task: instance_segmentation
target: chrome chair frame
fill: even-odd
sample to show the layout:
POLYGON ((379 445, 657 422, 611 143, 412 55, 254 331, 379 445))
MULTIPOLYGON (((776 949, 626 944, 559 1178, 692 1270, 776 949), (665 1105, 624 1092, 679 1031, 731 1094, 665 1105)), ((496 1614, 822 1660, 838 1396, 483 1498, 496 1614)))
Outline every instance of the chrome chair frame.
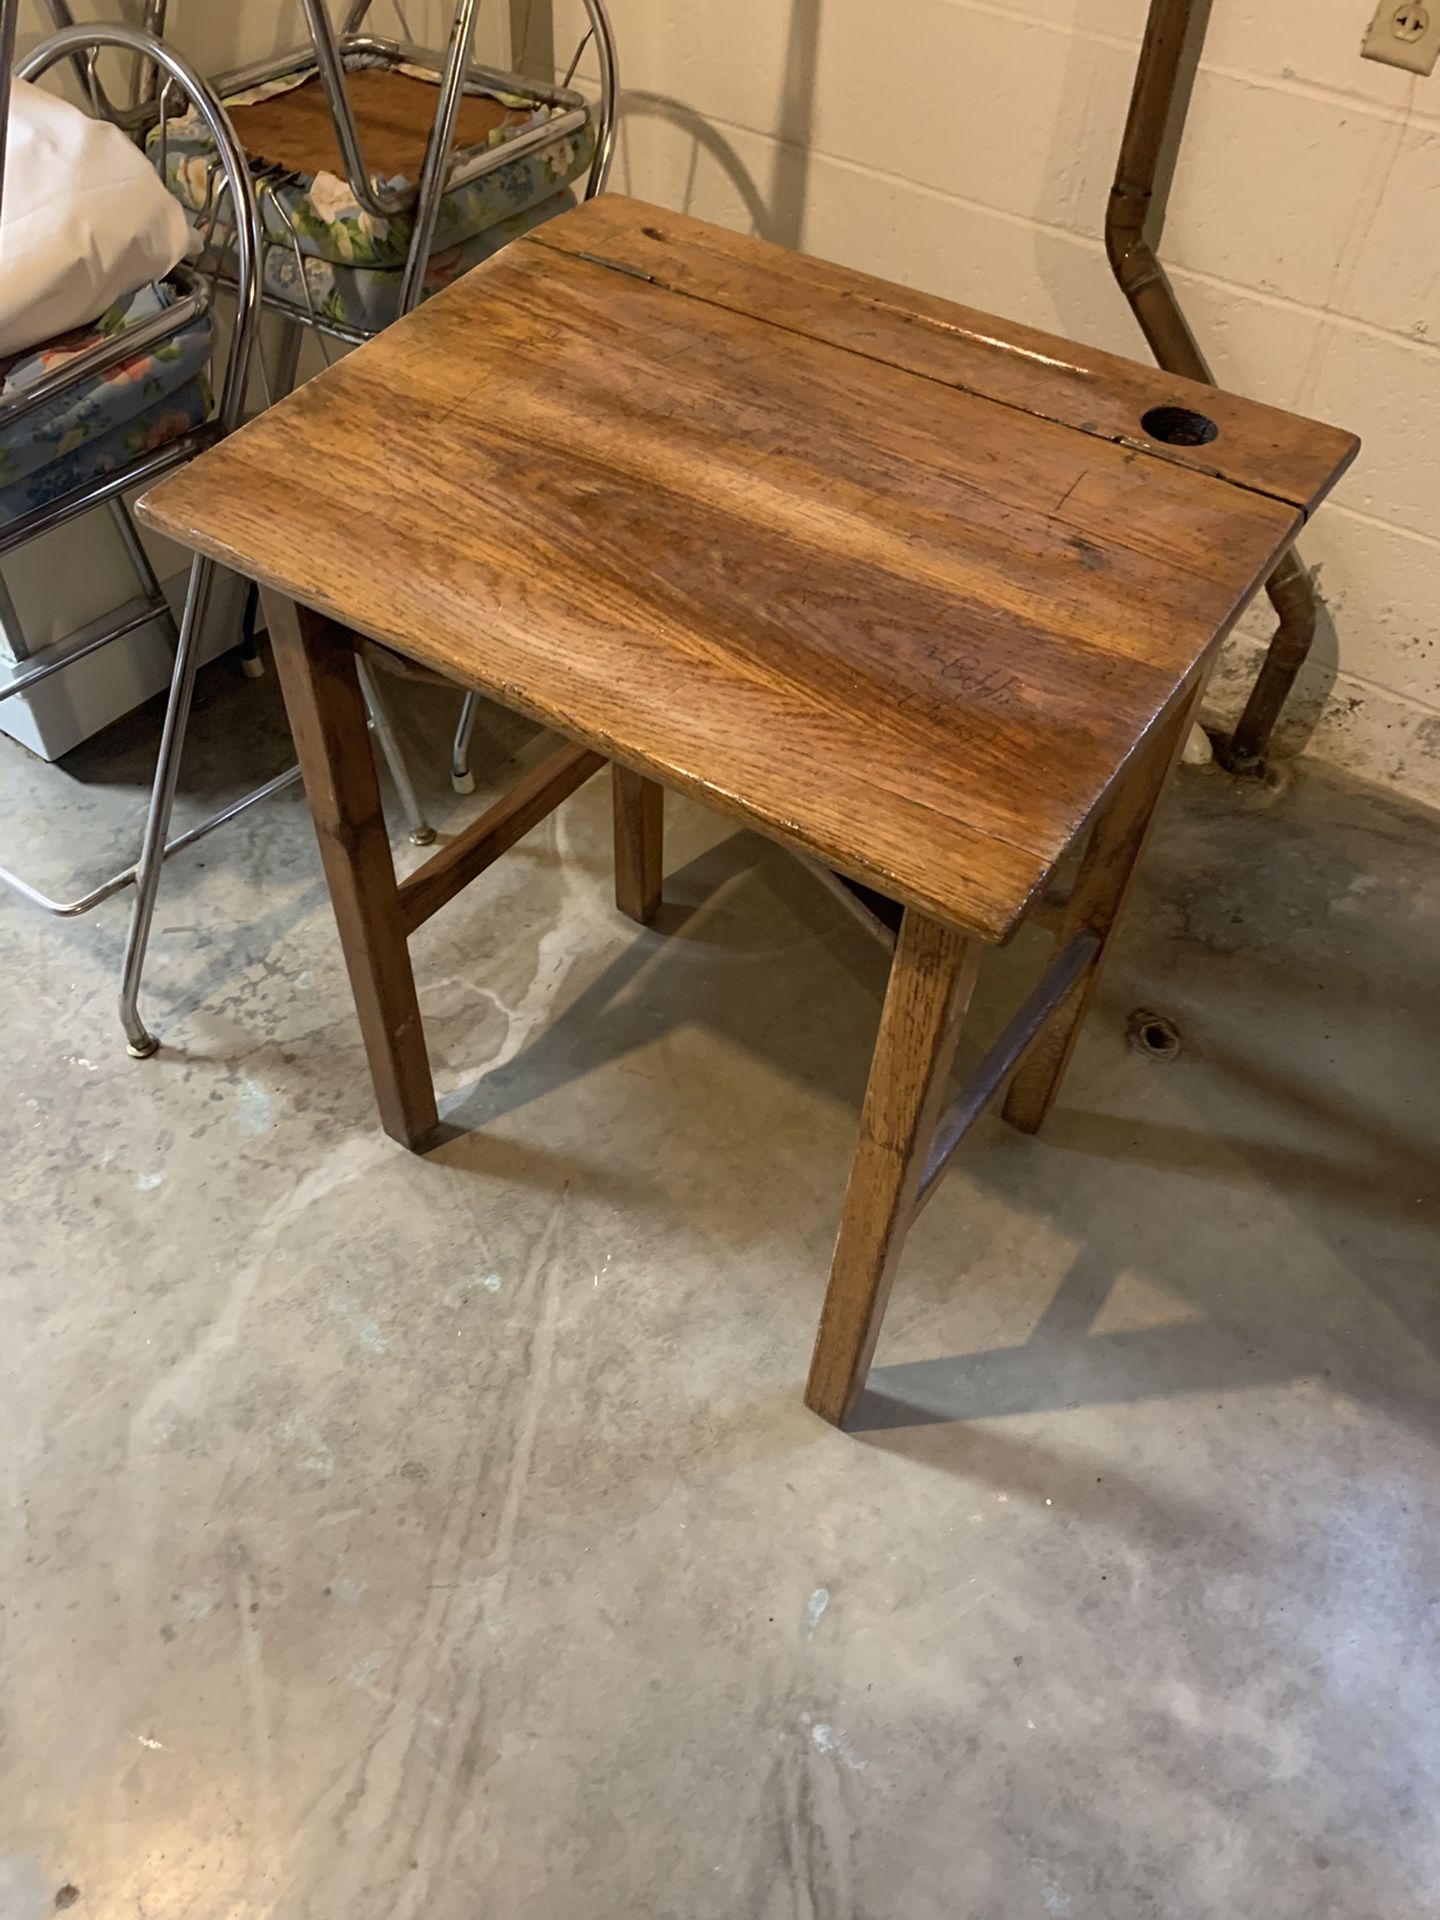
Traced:
MULTIPOLYGON (((15 68, 20 78, 35 79, 63 59, 71 59, 92 107, 133 132, 163 109, 163 96, 173 82, 195 103, 215 139, 223 183, 214 201, 216 223, 226 195, 230 197, 236 318, 218 409, 212 419, 152 453, 1 528, 0 557, 99 506, 107 506, 144 593, 101 633, 45 649, 43 660, 32 660, 12 604, 0 581, 0 624, 15 658, 15 671, 0 675, 0 701, 22 694, 67 667, 159 619, 172 642, 174 665, 139 859, 72 900, 57 900, 1 866, 0 882, 32 904, 59 917, 79 917, 133 884, 136 894, 122 967, 118 1009, 130 1053, 145 1058, 159 1045, 139 1015, 138 998, 163 863, 167 858, 299 780, 294 765, 174 838, 167 840, 215 567, 200 556, 192 563, 180 627, 124 507, 123 493, 146 485, 232 431, 242 419, 260 317, 259 223, 247 161, 218 102, 188 64, 149 32, 118 25, 76 26, 72 21, 15 68), (95 54, 105 48, 137 55, 136 106, 119 110, 108 100, 95 72, 95 54), (162 106, 155 108, 157 82, 163 72, 162 106)), ((71 386, 80 386, 114 363, 173 334, 212 306, 215 281, 182 264, 167 277, 183 288, 181 301, 77 356, 0 406, 0 421, 17 418, 71 386)), ((422 812, 388 713, 373 685, 366 692, 371 727, 391 772, 414 843, 424 845, 435 837, 422 812)), ((16 14, 16 0, 0 0, 0 194, 16 14)), ((147 20, 163 19, 165 0, 147 0, 147 20)))
MULTIPOLYGON (((596 146, 584 192, 587 199, 603 191, 613 162, 619 91, 618 58, 605 0, 582 0, 588 22, 562 87, 526 79, 526 89, 563 110, 558 117, 493 146, 454 153, 454 127, 465 88, 470 83, 505 88, 518 78, 475 63, 472 57, 480 0, 456 0, 449 43, 442 59, 434 50, 361 32, 374 0, 353 0, 338 33, 323 0, 301 0, 312 44, 254 61, 215 77, 208 85, 218 100, 273 80, 316 73, 325 94, 351 193, 362 210, 381 218, 414 209, 412 236, 403 276, 397 313, 407 313, 418 301, 444 194, 505 165, 560 133, 579 130, 590 116, 589 104, 568 86, 587 43, 595 42, 600 75, 596 146), (345 56, 366 52, 434 69, 439 83, 436 111, 417 183, 397 192, 381 185, 366 164, 362 138, 345 84, 345 56)), ((122 125, 136 126, 144 114, 143 104, 120 108, 108 100, 91 63, 76 58, 77 75, 100 113, 122 125)), ((324 318, 311 310, 304 318, 314 331, 358 344, 371 335, 324 318)), ((146 0, 146 30, 158 36, 165 32, 169 0, 146 0)), ((68 0, 45 0, 58 30, 75 25, 68 0)), ((271 243, 261 222, 262 245, 271 243)))
MULTIPOLYGON (((211 85, 219 98, 268 81, 310 71, 319 73, 352 194, 363 210, 382 218, 413 208, 413 233, 402 276, 397 318, 418 304, 444 193, 506 164, 560 132, 579 130, 591 113, 587 101, 568 87, 587 44, 594 41, 600 79, 595 151, 583 194, 587 200, 604 190, 613 164, 620 84, 617 50, 605 0, 583 0, 588 23, 560 88, 526 80, 525 86, 562 109, 561 116, 492 147, 455 155, 453 132, 467 83, 505 87, 516 78, 476 64, 472 57, 480 0, 457 0, 443 62, 434 51, 361 32, 374 0, 352 0, 338 33, 323 0, 301 0, 312 44, 253 62, 217 78, 211 85), (440 81, 436 112, 417 184, 397 193, 379 185, 365 162, 362 139, 344 81, 344 56, 357 51, 434 66, 440 81)), ((290 230, 299 268, 298 286, 308 308, 303 323, 291 307, 265 300, 270 311, 283 314, 289 335, 282 346, 272 395, 280 398, 294 380, 301 324, 308 325, 323 348, 326 335, 357 345, 372 335, 318 315, 311 303, 297 236, 290 230)), ((469 767, 469 746, 478 711, 478 696, 464 694, 451 749, 450 783, 458 794, 472 793, 476 784, 469 767)), ((168 0, 147 0, 147 19, 164 31, 168 0)), ((57 23, 70 20, 68 0, 47 0, 57 23)), ((271 240, 261 221, 261 246, 285 243, 271 240)), ((262 199, 270 183, 261 179, 257 193, 262 199)))
MULTIPOLYGON (((199 556, 192 563, 181 621, 176 632, 161 588, 128 518, 121 495, 150 482, 234 429, 241 419, 259 316, 258 222, 248 168, 223 112, 190 66, 148 32, 122 25, 70 26, 38 45, 14 70, 20 79, 35 80, 66 58, 77 61, 95 99, 94 58, 104 48, 128 52, 187 92, 215 138, 230 200, 236 285, 236 320, 217 409, 212 420, 147 455, 0 528, 0 557, 102 504, 110 509, 145 593, 143 604, 95 637, 49 650, 33 665, 10 606, 3 607, 18 669, 0 688, 0 699, 11 698, 159 616, 170 623, 176 657, 138 860, 75 900, 57 901, 1 867, 0 881, 34 904, 65 918, 82 914, 131 884, 136 891, 122 969, 119 1010, 130 1052, 140 1057, 153 1052, 157 1043, 138 1016, 138 995, 163 859, 298 778, 294 768, 220 811, 170 844, 166 842, 215 566, 199 556)), ((80 355, 5 405, 4 416, 15 418, 136 351, 172 334, 207 308, 212 294, 200 276, 182 267, 172 276, 184 291, 176 305, 80 355)), ((7 125, 17 0, 0 0, 0 131, 7 125)), ((3 186, 3 151, 0 147, 0 192, 3 186)))

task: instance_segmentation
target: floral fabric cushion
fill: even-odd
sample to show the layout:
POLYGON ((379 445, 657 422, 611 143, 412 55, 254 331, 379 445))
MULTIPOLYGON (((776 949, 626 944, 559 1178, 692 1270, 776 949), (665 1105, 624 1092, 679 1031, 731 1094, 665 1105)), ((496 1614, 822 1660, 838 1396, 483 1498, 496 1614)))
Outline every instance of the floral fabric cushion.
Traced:
MULTIPOLYGON (((358 207, 348 184, 333 173, 262 175, 256 180, 266 238, 336 266, 378 269, 403 267, 414 225, 408 211, 382 219, 358 207)), ((594 128, 589 122, 579 131, 562 134, 442 197, 431 254, 448 253, 494 226, 554 197, 588 169, 594 154, 594 128)), ((203 122, 193 112, 169 122, 164 173, 167 184, 193 216, 209 207, 216 152, 203 122)), ((511 111, 507 123, 491 137, 495 145, 554 116, 556 110, 529 97, 496 91, 492 98, 511 111)), ((397 191, 415 183, 398 174, 384 184, 397 191)), ((158 158, 158 128, 148 138, 152 159, 158 158)), ((347 59, 347 67, 365 63, 366 55, 347 59)), ((234 96, 236 102, 255 98, 249 94, 234 96)))
MULTIPOLYGON (((57 394, 34 411, 0 423, 0 521, 9 521, 201 423, 210 410, 208 372, 213 336, 212 320, 205 314, 168 339, 118 363, 82 385, 57 394)), ((8 396, 25 390, 66 360, 170 304, 175 293, 163 283, 153 283, 132 294, 85 327, 0 362, 0 393, 8 396)))
MULTIPOLYGON (((399 268, 379 269, 340 266, 313 255, 301 255, 311 308, 320 322, 368 335, 382 330, 398 316, 401 273, 399 268)), ((421 297, 426 299, 526 231, 575 204, 575 195, 567 190, 522 212, 497 222, 457 247, 430 255, 421 297)), ((273 245, 265 249, 263 282, 266 301, 293 306, 297 318, 309 321, 305 290, 300 285, 301 267, 289 245, 273 245)))
POLYGON ((151 412, 139 415, 85 442, 13 485, 0 490, 0 525, 8 524, 39 507, 53 503, 77 488, 89 485, 198 426, 209 417, 213 402, 209 380, 203 374, 169 395, 151 412))

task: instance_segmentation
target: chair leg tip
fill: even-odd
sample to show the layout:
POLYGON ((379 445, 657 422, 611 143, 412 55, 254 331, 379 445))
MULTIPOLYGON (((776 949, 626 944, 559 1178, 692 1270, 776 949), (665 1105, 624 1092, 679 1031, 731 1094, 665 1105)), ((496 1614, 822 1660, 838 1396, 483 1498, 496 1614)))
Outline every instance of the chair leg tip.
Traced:
POLYGON ((413 845, 424 847, 434 843, 436 836, 436 830, 428 825, 411 831, 409 838, 413 845))
POLYGON ((151 1057, 159 1050, 159 1041, 154 1035, 146 1034, 139 1038, 127 1038, 127 1053, 131 1058, 142 1059, 151 1057))
POLYGON ((241 663, 242 674, 247 678, 253 680, 258 680, 266 677, 266 668, 263 660, 256 656, 242 656, 241 663))
POLYGON ((476 789, 476 780, 473 772, 467 771, 463 774, 451 774, 451 784, 455 793, 462 796, 473 794, 476 789))

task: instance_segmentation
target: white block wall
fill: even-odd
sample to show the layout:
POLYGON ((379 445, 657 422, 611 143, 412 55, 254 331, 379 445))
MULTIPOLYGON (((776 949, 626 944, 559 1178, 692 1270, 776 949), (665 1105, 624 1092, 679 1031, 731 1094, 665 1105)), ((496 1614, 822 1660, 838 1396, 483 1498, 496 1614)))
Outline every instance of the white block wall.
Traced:
MULTIPOLYGON (((1358 58, 1372 0, 1216 0, 1174 188, 1164 253, 1197 333, 1225 385, 1353 428, 1366 442, 1357 465, 1301 545, 1318 572, 1323 611, 1311 667, 1286 722, 1285 741, 1440 804, 1440 74, 1426 81, 1358 58)), ((1146 351, 1105 263, 1100 233, 1146 0, 641 0, 612 0, 627 99, 615 185, 644 197, 1142 358, 1146 351)), ((295 0, 170 0, 176 42, 209 71, 288 41, 295 0)), ((531 52, 542 56, 551 34, 562 64, 577 36, 578 0, 487 0, 488 52, 498 52, 506 14, 529 20, 531 52)), ((1271 623, 1263 600, 1233 642, 1217 680, 1217 707, 1237 712, 1271 623)), ((411 30, 430 39, 450 12, 445 0, 403 0, 411 30)), ((385 0, 376 0, 376 27, 394 24, 385 0)))

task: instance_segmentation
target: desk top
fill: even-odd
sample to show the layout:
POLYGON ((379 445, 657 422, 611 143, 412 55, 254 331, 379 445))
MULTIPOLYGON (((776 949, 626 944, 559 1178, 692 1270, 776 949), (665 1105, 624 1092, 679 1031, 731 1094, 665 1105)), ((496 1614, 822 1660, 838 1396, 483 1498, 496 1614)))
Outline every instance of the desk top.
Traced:
POLYGON ((139 509, 144 522, 398 650, 989 940, 1002 940, 1143 736, 1178 697, 1358 445, 1350 435, 612 194, 542 226, 149 492, 139 509), (1197 435, 1195 413, 1219 429, 1208 441, 1170 445, 1157 434, 1197 435))

